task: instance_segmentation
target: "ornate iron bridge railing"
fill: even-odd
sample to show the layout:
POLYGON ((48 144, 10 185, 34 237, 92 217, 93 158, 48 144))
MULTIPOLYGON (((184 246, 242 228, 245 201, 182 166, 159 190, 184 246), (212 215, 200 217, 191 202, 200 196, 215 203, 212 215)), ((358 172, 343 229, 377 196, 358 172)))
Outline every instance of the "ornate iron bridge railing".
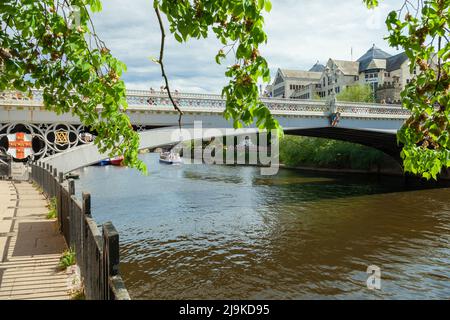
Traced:
MULTIPOLYGON (((262 101, 267 105, 269 109, 275 113, 278 111, 325 113, 330 112, 330 107, 327 102, 318 100, 304 100, 282 99, 262 98, 262 101)), ((336 111, 344 114, 367 115, 383 115, 390 116, 394 115, 405 116, 411 113, 399 105, 389 105, 365 103, 336 102, 336 111)), ((219 111, 225 109, 225 101, 220 95, 208 94, 180 93, 175 92, 173 95, 175 102, 182 108, 197 109, 219 111)), ((134 107, 152 106, 165 107, 172 109, 172 104, 166 92, 157 91, 127 90, 127 99, 130 110, 134 107)), ((6 103, 10 105, 30 106, 41 106, 43 100, 42 91, 36 90, 32 90, 32 96, 28 97, 22 94, 14 92, 0 92, 0 102, 6 103)))

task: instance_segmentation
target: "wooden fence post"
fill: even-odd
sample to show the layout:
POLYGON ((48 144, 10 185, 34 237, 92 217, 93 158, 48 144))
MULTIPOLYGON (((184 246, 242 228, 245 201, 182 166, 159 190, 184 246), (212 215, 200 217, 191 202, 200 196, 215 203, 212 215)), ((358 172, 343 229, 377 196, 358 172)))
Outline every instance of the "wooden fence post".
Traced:
POLYGON ((59 172, 58 175, 58 181, 56 193, 57 205, 57 212, 59 228, 60 232, 62 232, 62 217, 63 219, 62 212, 62 192, 63 184, 62 186, 64 179, 63 172, 59 172))
POLYGON ((117 231, 111 222, 104 223, 102 228, 103 238, 103 261, 104 269, 103 267, 104 279, 104 298, 107 300, 113 299, 114 297, 111 291, 110 286, 110 279, 115 276, 119 274, 119 263, 120 259, 119 254, 119 235, 117 231))
POLYGON ((49 168, 50 166, 47 162, 45 166, 46 171, 44 172, 45 176, 45 181, 46 189, 45 189, 47 194, 47 198, 50 198, 50 177, 48 173, 49 173, 49 168))
POLYGON ((68 189, 69 193, 70 196, 75 194, 75 181, 73 179, 69 179, 68 189))
POLYGON ((72 225, 76 222, 72 220, 71 219, 73 213, 72 206, 72 197, 75 193, 75 182, 73 179, 69 179, 68 182, 68 197, 65 201, 66 203, 66 207, 64 208, 68 211, 65 213, 66 217, 66 221, 63 222, 68 226, 64 229, 67 231, 66 234, 66 240, 68 244, 72 244, 72 238, 73 236, 71 230, 74 230, 75 225, 72 225))
POLYGON ((40 187, 42 188, 41 172, 41 162, 39 161, 37 165, 37 181, 40 187))
POLYGON ((53 166, 51 165, 49 165, 49 175, 50 189, 49 187, 50 192, 49 199, 53 197, 54 195, 54 185, 53 170, 53 166))
POLYGON ((82 195, 82 206, 84 215, 91 215, 91 197, 90 193, 83 192, 82 195))
POLYGON ((83 275, 85 275, 90 271, 87 266, 87 262, 89 258, 89 244, 87 243, 88 235, 87 236, 88 230, 88 224, 86 218, 91 216, 91 197, 90 193, 82 192, 82 205, 81 228, 81 237, 82 241, 81 245, 82 249, 82 258, 81 256, 82 262, 79 268, 82 268, 83 275))

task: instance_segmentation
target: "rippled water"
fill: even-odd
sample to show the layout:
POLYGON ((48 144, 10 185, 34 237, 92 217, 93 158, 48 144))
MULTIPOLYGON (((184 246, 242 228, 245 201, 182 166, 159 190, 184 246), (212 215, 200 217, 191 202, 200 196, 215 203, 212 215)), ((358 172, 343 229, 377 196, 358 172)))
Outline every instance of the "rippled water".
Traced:
POLYGON ((145 177, 131 169, 112 167, 89 167, 80 171, 81 178, 77 183, 77 191, 91 191, 94 216, 99 223, 110 219, 121 233, 121 272, 133 299, 313 299, 360 298, 365 299, 450 298, 450 189, 407 190, 397 179, 361 178, 301 173, 282 169, 275 177, 261 176, 258 168, 246 167, 193 165, 167 166, 159 165, 156 154, 142 156, 149 166, 150 175, 145 177), (366 270, 370 264, 381 268, 381 290, 369 290, 366 285, 367 275, 366 270))

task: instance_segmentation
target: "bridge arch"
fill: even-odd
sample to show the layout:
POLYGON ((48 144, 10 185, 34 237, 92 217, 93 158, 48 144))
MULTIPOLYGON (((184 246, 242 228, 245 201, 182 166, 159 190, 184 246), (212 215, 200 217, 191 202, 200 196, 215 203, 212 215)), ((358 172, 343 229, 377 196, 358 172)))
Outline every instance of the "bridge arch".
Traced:
POLYGON ((397 144, 396 130, 383 130, 357 129, 337 127, 320 127, 318 128, 308 128, 292 129, 290 128, 285 130, 285 134, 300 136, 322 138, 345 141, 359 144, 373 148, 381 151, 393 158, 397 162, 401 163, 401 156, 400 158, 401 147, 397 144))
MULTIPOLYGON (((244 136, 258 133, 260 131, 255 128, 235 129, 225 128, 206 128, 202 130, 196 130, 193 128, 186 128, 180 129, 172 127, 170 128, 156 129, 147 131, 139 132, 140 142, 139 150, 155 148, 187 141, 204 139, 205 140, 218 137, 233 136, 244 136)), ((61 153, 56 154, 47 158, 43 159, 43 163, 47 163, 60 172, 67 173, 71 171, 97 163, 102 160, 109 158, 108 154, 99 152, 96 145, 92 144, 88 144, 73 148, 61 153)))
MULTIPOLYGON (((317 128, 291 128, 285 129, 285 133, 292 135, 334 139, 356 143, 375 148, 387 154, 400 163, 400 148, 397 144, 395 131, 382 131, 350 129, 338 127, 319 127, 317 128)), ((170 127, 140 132, 140 144, 139 149, 144 149, 155 148, 187 141, 204 139, 202 140, 207 140, 212 138, 230 136, 243 136, 255 134, 260 131, 255 128, 236 129, 224 128, 206 128, 199 131, 192 128, 184 128, 180 131, 178 128, 170 127)), ((97 148, 94 144, 86 144, 49 157, 42 161, 51 165, 59 171, 65 173, 87 166, 94 164, 109 157, 107 154, 99 152, 97 148)))

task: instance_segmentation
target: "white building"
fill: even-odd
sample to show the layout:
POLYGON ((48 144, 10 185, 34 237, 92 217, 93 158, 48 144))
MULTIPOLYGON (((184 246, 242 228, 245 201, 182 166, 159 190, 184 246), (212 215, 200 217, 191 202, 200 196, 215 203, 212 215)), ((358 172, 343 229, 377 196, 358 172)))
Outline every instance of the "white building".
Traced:
POLYGON ((291 70, 285 69, 278 69, 275 79, 272 85, 272 97, 279 98, 289 98, 295 91, 303 88, 313 82, 317 82, 320 78, 322 73, 321 72, 309 71, 291 70))
MULTIPOLYGON (((347 87, 357 84, 366 84, 372 87, 378 101, 395 102, 400 100, 400 93, 416 72, 411 74, 409 68, 409 61, 405 53, 401 53, 393 56, 373 45, 367 52, 356 61, 349 61, 332 59, 330 58, 321 73, 320 78, 316 81, 310 81, 308 84, 296 89, 291 95, 285 96, 295 99, 304 99, 325 98, 331 95, 333 88, 337 95, 347 87)), ((280 87, 282 82, 278 82, 280 87)))

